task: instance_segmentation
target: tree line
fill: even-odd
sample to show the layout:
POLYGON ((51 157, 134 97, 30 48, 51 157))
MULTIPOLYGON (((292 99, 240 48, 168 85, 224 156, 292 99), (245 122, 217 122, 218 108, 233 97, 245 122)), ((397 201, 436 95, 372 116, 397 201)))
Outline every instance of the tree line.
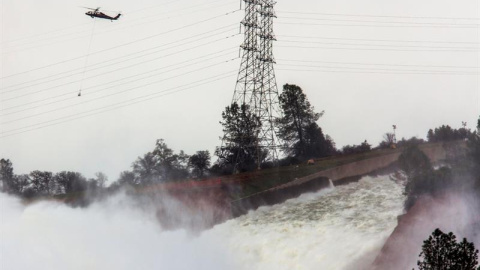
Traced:
POLYGON ((167 145, 163 139, 156 140, 155 148, 141 157, 138 157, 132 164, 132 170, 128 171, 123 171, 120 175, 119 179, 112 185, 119 186, 126 184, 133 185, 145 185, 170 181, 176 181, 188 179, 201 179, 205 177, 210 168, 211 162, 211 157, 208 150, 197 151, 194 155, 188 155, 182 150, 177 154, 167 145))
MULTIPOLYGON (((311 104, 301 87, 291 84, 285 84, 279 98, 281 116, 275 119, 275 123, 278 129, 278 136, 283 143, 281 147, 284 156, 276 165, 271 162, 266 151, 258 151, 256 146, 258 131, 262 123, 248 105, 234 103, 226 107, 222 113, 220 122, 225 135, 223 145, 215 149, 216 162, 212 162, 212 158, 208 150, 200 150, 190 156, 183 151, 174 152, 163 139, 157 140, 153 149, 142 156, 138 157, 131 165, 131 169, 121 172, 119 178, 108 188, 115 189, 123 185, 147 185, 169 181, 198 180, 211 176, 216 176, 255 170, 259 165, 264 168, 297 164, 313 158, 320 158, 342 154, 355 154, 367 152, 379 148, 389 148, 395 140, 393 133, 386 133, 382 142, 375 149, 366 140, 358 145, 346 145, 341 149, 337 149, 334 141, 329 135, 325 134, 317 122, 323 115, 324 111, 317 112, 311 104)), ((56 173, 35 170, 28 174, 18 175, 13 174, 13 166, 9 159, 2 159, 0 163, 0 183, 2 190, 26 197, 59 195, 70 193, 90 191, 98 193, 104 189, 107 179, 104 173, 97 173, 94 178, 88 179, 78 172, 65 171, 56 173)), ((476 133, 465 129, 455 130, 446 125, 441 127, 429 130, 427 136, 429 142, 436 142, 467 138, 474 139, 476 133)), ((397 142, 398 146, 423 143, 423 139, 414 138, 407 140, 403 138, 397 142)))
POLYGON ((429 142, 441 142, 458 140, 467 139, 471 139, 475 136, 475 132, 473 130, 473 132, 465 128, 455 129, 452 128, 448 125, 443 125, 439 127, 434 129, 435 130, 431 129, 428 131, 427 138, 429 142))
MULTIPOLYGON (((407 210, 412 206, 418 198, 424 195, 436 195, 447 189, 462 188, 467 188, 475 191, 480 199, 480 133, 472 132, 463 129, 455 130, 447 126, 441 126, 440 128, 436 128, 432 135, 437 139, 432 139, 433 142, 444 142, 452 140, 450 135, 462 132, 466 135, 468 139, 466 143, 467 148, 466 155, 453 157, 448 159, 449 166, 445 166, 435 169, 426 155, 418 148, 417 144, 412 144, 405 148, 399 158, 399 162, 400 168, 408 179, 404 190, 407 197, 405 204, 407 210), (455 183, 463 183, 463 185, 459 185, 455 183)), ((460 149, 449 149, 452 151, 462 152, 460 149)), ((480 129, 480 117, 477 128, 480 129)))
MULTIPOLYGON (((275 119, 275 123, 278 129, 278 136, 284 144, 280 146, 285 157, 279 164, 287 164, 298 163, 308 159, 326 157, 337 153, 334 141, 331 137, 325 134, 317 122, 324 112, 316 112, 314 107, 310 103, 306 95, 298 85, 284 84, 282 93, 278 96, 282 116, 275 119)), ((216 149, 215 154, 218 158, 213 168, 216 173, 223 174, 254 170, 260 164, 263 168, 273 166, 267 160, 271 159, 266 151, 257 151, 257 132, 263 124, 248 105, 233 103, 224 109, 220 123, 226 135, 223 139, 223 145, 216 149)))
MULTIPOLYGON (((269 158, 265 151, 257 151, 255 146, 257 141, 257 131, 262 124, 248 105, 233 103, 222 112, 220 123, 225 133, 229 135, 224 146, 217 147, 214 154, 217 158, 216 162, 212 163, 209 151, 205 150, 198 151, 192 155, 188 155, 184 151, 174 152, 163 139, 156 140, 154 149, 139 157, 132 163, 131 168, 120 173, 119 178, 109 187, 114 189, 126 184, 134 186, 189 179, 202 179, 208 176, 217 175, 232 174, 234 165, 238 164, 238 172, 254 170, 259 160, 263 168, 275 165, 265 161, 269 158)), ((284 165, 295 164, 311 158, 319 158, 333 155, 338 153, 332 138, 324 133, 320 126, 316 123, 324 112, 316 112, 303 91, 299 86, 286 84, 279 98, 282 116, 274 120, 278 128, 278 135, 283 142, 284 157, 280 164, 284 165)), ((29 174, 17 175, 13 174, 13 166, 10 160, 2 158, 0 172, 2 190, 26 197, 61 195, 67 193, 84 192, 88 190, 105 190, 106 176, 100 172, 95 178, 88 179, 78 172, 65 171, 57 173, 45 171, 33 171, 29 174)), ((360 146, 362 152, 370 147, 367 143, 360 146)), ((355 147, 347 147, 344 153, 350 153, 355 147)))
MULTIPOLYGON (((138 158, 132 165, 132 170, 122 172, 115 185, 129 184, 134 185, 140 185, 171 181, 177 181, 187 179, 201 179, 208 176, 214 176, 232 174, 236 166, 238 172, 256 170, 259 160, 263 169, 274 165, 266 161, 269 157, 266 151, 257 151, 257 131, 261 126, 261 122, 248 105, 244 104, 233 103, 225 108, 221 115, 221 122, 224 133, 229 135, 224 138, 224 145, 217 147, 214 153, 217 159, 213 164, 208 150, 199 151, 190 156, 181 151, 176 153, 168 147, 164 140, 157 140, 154 150, 138 158)), ((323 112, 318 113, 310 103, 306 95, 301 88, 295 85, 285 84, 279 99, 283 115, 275 120, 278 127, 278 135, 285 144, 283 148, 285 156, 279 163, 283 165, 296 164, 312 158, 319 158, 333 155, 338 153, 333 140, 330 136, 324 134, 316 122, 322 116, 323 112)))
MULTIPOLYGON (((441 142, 462 139, 467 139, 467 153, 463 156, 457 156, 447 160, 450 165, 434 169, 428 157, 414 144, 405 148, 399 158, 399 165, 407 180, 404 192, 406 196, 405 205, 406 210, 410 209, 420 197, 442 195, 446 190, 451 190, 463 192, 467 190, 480 200, 480 117, 477 124, 477 132, 473 132, 463 129, 456 130, 444 125, 434 130, 430 129, 428 133, 428 141, 433 142, 441 142)), ((424 241, 417 265, 419 270, 438 269, 480 270, 478 266, 478 251, 475 247, 473 242, 468 242, 465 237, 461 242, 456 242, 456 236, 451 232, 446 234, 438 228, 424 241)), ((473 209, 477 209, 480 205, 475 205, 473 209)))
POLYGON ((2 159, 0 161, 0 190, 12 194, 20 196, 24 198, 32 198, 42 196, 52 196, 75 193, 90 191, 92 193, 97 193, 104 189, 107 181, 107 176, 101 172, 96 173, 94 178, 88 179, 78 172, 66 171, 55 173, 47 171, 34 170, 28 174, 22 174, 18 175, 14 173, 13 164, 9 159, 2 159))

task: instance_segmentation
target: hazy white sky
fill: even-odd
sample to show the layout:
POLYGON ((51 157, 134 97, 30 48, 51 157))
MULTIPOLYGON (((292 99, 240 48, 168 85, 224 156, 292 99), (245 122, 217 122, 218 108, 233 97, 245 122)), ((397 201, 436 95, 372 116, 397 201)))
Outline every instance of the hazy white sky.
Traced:
MULTIPOLYGON (((113 180, 139 156, 152 149, 156 139, 163 138, 174 151, 183 150, 190 154, 198 150, 214 150, 222 133, 219 123, 222 111, 231 101, 239 66, 238 49, 243 37, 237 33, 244 12, 238 10, 240 1, 216 0, 173 0, 149 1, 104 0, 66 1, 2 0, 1 58, 0 155, 13 161, 16 173, 26 173, 35 169, 55 171, 68 170, 80 171, 90 178, 96 171, 103 171, 113 180), (101 7, 113 16, 119 10, 125 15, 118 21, 94 20, 84 15, 86 11, 78 6, 101 7), (82 87, 82 97, 76 97, 82 87)), ((479 12, 478 1, 417 0, 399 1, 309 0, 281 1, 277 5, 278 18, 275 22, 275 31, 278 37, 274 50, 277 59, 276 72, 279 90, 284 83, 296 84, 302 87, 317 110, 326 112, 318 123, 340 146, 359 143, 366 139, 375 146, 394 123, 398 126, 398 137, 425 136, 429 128, 446 123, 458 129, 465 120, 472 129, 479 114, 478 62, 479 12)))

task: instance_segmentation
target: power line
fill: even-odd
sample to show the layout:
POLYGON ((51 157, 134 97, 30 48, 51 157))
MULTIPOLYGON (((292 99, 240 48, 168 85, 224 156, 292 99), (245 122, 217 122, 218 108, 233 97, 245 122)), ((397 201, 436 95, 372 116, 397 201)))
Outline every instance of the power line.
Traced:
MULTIPOLYGON (((91 24, 89 23, 80 23, 82 24, 78 24, 58 29, 40 33, 35 34, 21 37, 9 40, 3 41, 2 44, 14 42, 20 40, 28 39, 34 37, 47 35, 51 33, 59 32, 71 29, 77 27, 87 25, 91 24)), ((153 6, 154 7, 158 6, 162 6, 181 1, 184 1, 182 0, 175 0, 173 1, 153 6)), ((140 11, 144 9, 138 9, 140 10, 136 10, 128 12, 128 14, 135 13, 140 11)), ((148 8, 143 8, 146 9, 150 9, 148 8)))
MULTIPOLYGON (((131 20, 126 23, 120 21, 107 28, 114 28, 108 30, 97 32, 93 35, 97 36, 104 35, 107 33, 115 31, 122 31, 128 28, 135 27, 154 22, 158 22, 158 21, 171 19, 174 16, 168 17, 154 20, 135 24, 131 24, 131 20)), ((57 41, 52 42, 35 46, 24 48, 13 51, 8 51, 4 54, 14 53, 46 46, 75 40, 82 39, 89 37, 84 35, 85 36, 80 36, 63 40, 57 41)), ((66 34, 55 37, 50 37, 36 41, 50 40, 49 41, 55 38, 60 38, 64 36, 70 36, 85 33, 88 31, 81 31, 79 32, 66 34)), ((177 15, 176 18, 199 12, 206 10, 210 10, 213 8, 209 7, 204 9, 198 9, 194 11, 185 14, 177 15)), ((224 6, 230 5, 234 2, 229 2, 222 5, 215 5, 216 8, 224 6)), ((160 15, 167 14, 171 14, 171 12, 165 12, 160 15)), ((181 10, 190 9, 191 7, 187 8, 179 9, 181 10)), ((219 1, 214 1, 207 4, 213 3, 219 1)), ((156 17, 159 15, 149 16, 152 17, 156 17)), ((30 41, 27 45, 31 45, 30 41)), ((140 19, 146 19, 145 18, 140 19)), ((18 47, 18 45, 15 46, 18 47)))
MULTIPOLYGON (((51 33, 63 31, 78 27, 87 25, 91 24, 90 22, 88 23, 84 23, 78 24, 63 28, 55 30, 45 32, 31 35, 24 37, 17 38, 9 40, 2 42, 2 44, 11 43, 32 38, 39 36, 47 35, 51 33)), ((86 31, 81 31, 84 32, 86 31)))
POLYGON ((371 23, 392 24, 405 24, 414 25, 435 26, 467 26, 476 27, 480 25, 478 24, 468 24, 446 23, 439 23, 415 22, 385 21, 381 21, 375 20, 377 21, 361 20, 339 19, 319 18, 315 18, 295 17, 281 17, 281 19, 286 19, 305 20, 324 21, 345 22, 350 22, 371 23))
MULTIPOLYGON (((70 94, 75 93, 78 91, 74 90, 76 91, 72 91, 51 97, 46 98, 38 100, 17 105, 2 109, 0 111, 4 111, 33 104, 40 102, 51 100, 52 98, 56 98, 68 95, 72 95, 70 94)), ((110 82, 103 84, 85 88, 86 89, 96 88, 96 87, 108 84, 115 81, 110 81, 110 82)), ((150 72, 157 71, 161 69, 166 68, 164 67, 143 73, 142 74, 142 75, 150 72)), ((230 50, 231 49, 227 49, 212 54, 204 55, 207 56, 230 50)), ((120 80, 140 75, 138 74, 136 75, 127 77, 120 79, 120 80)), ((188 62, 191 61, 196 59, 191 59, 187 61, 184 62, 188 62)), ((118 81, 117 79, 115 82, 118 81)))
MULTIPOLYGON (((190 9, 195 9, 195 10, 187 13, 183 13, 179 15, 172 16, 159 19, 152 20, 132 25, 128 27, 131 27, 138 26, 151 23, 169 19, 174 18, 176 18, 189 15, 195 13, 207 10, 212 10, 212 7, 208 7, 201 9, 197 9, 198 6, 204 6, 220 2, 224 2, 223 4, 219 5, 220 4, 214 4, 215 8, 217 8, 227 6, 233 4, 231 3, 236 3, 236 1, 225 2, 223 1, 225 0, 219 0, 215 1, 212 1, 207 3, 203 3, 198 5, 191 6, 187 8, 184 8, 171 11, 164 12, 149 16, 144 16, 136 20, 130 20, 129 23, 146 19, 146 18, 159 17, 159 15, 169 14, 170 16, 173 12, 180 11, 190 9)), ((122 21, 119 26, 120 27, 124 24, 126 24, 126 21, 122 21)), ((105 32, 116 31, 116 29, 112 29, 114 30, 105 31, 105 32)), ((126 27, 122 27, 123 30, 126 27)))
POLYGON ((474 44, 478 46, 479 42, 465 42, 437 41, 432 41, 410 40, 403 40, 381 39, 371 39, 349 38, 327 37, 312 36, 308 36, 288 35, 277 35, 277 37, 291 37, 295 38, 314 39, 324 39, 341 40, 362 41, 386 42, 390 42, 409 43, 438 43, 442 44, 443 43, 448 44, 452 43, 453 44, 474 44))
MULTIPOLYGON (((189 51, 196 48, 209 45, 224 39, 220 39, 209 42, 190 48, 184 50, 154 58, 124 67, 115 69, 110 71, 94 75, 94 76, 87 77, 86 79, 89 79, 101 76, 107 74, 126 69, 141 65, 150 62, 173 55, 178 54, 185 51, 189 51)), ((36 91, 29 92, 25 94, 10 98, 6 99, 3 101, 7 101, 16 99, 33 94, 43 92, 60 87, 66 85, 70 84, 73 82, 68 82, 70 83, 67 83, 51 87, 36 91)), ((74 81, 77 82, 79 81, 74 81)))
MULTIPOLYGON (((51 97, 49 97, 42 99, 29 102, 17 105, 6 108, 0 109, 0 111, 5 111, 24 106, 34 104, 40 102, 51 100, 53 98, 61 97, 66 95, 70 95, 73 93, 77 93, 77 90, 73 91, 72 91, 51 97)), ((156 71, 161 70, 166 68, 167 67, 162 67, 152 70, 151 70, 127 77, 124 77, 118 80, 111 81, 106 83, 89 87, 88 87, 84 89, 89 89, 104 85, 105 85, 109 84, 113 82, 123 81, 122 80, 137 76, 142 75, 156 71)), ((215 53, 207 54, 201 57, 190 59, 186 61, 174 64, 170 64, 168 67, 174 66, 179 64, 191 62, 191 61, 203 58, 207 56, 213 55, 234 49, 235 48, 229 48, 231 49, 227 49, 216 52, 215 53)), ((58 86, 53 87, 55 88, 60 87, 58 86)), ((66 85, 70 84, 72 83, 67 83, 66 85)), ((77 82, 78 81, 74 81, 73 83, 77 82)), ((64 85, 60 85, 60 86, 64 86, 64 85)), ((52 88, 47 88, 50 89, 52 88)))
POLYGON ((435 65, 430 65, 408 64, 391 64, 371 63, 349 62, 327 61, 302 60, 292 59, 276 59, 280 61, 295 62, 300 62, 317 63, 321 63, 342 64, 356 65, 381 66, 395 66, 416 67, 424 67, 445 68, 454 68, 473 69, 477 69, 480 67, 474 66, 457 66, 435 65))
MULTIPOLYGON (((94 101, 106 98, 117 95, 137 89, 145 87, 175 78, 182 77, 182 76, 210 68, 224 63, 227 61, 223 61, 218 63, 203 67, 187 72, 185 72, 179 75, 166 78, 149 83, 142 85, 134 87, 121 91, 106 95, 96 98, 70 105, 65 106, 35 114, 0 123, 0 125, 4 125, 18 121, 30 118, 65 109, 67 109, 94 101)), ((114 88, 113 86, 109 88, 114 88)))
MULTIPOLYGON (((142 18, 136 20, 120 21, 114 23, 116 24, 105 24, 104 23, 103 28, 117 28, 126 24, 131 24, 132 21, 137 21, 146 18, 144 15, 142 18)), ((88 33, 88 30, 82 30, 72 33, 67 33, 55 36, 46 37, 40 40, 36 40, 36 42, 44 40, 49 39, 57 38, 65 36, 69 36, 81 33, 88 33)), ((169 10, 168 12, 164 12, 154 15, 146 17, 155 17, 159 15, 170 14, 173 12, 180 11, 192 8, 192 7, 187 7, 189 8, 184 8, 173 10, 169 10)), ((73 27, 66 27, 68 28, 56 30, 43 33, 32 35, 33 37, 38 36, 44 36, 50 34, 48 33, 63 31, 69 29, 73 27)), ((91 23, 81 23, 83 24, 79 24, 76 26, 81 26, 88 25, 91 23)), ((8 41, 3 42, 8 43, 13 42, 16 40, 12 40, 8 41)), ((184 0, 177 0, 169 3, 175 2, 182 1, 184 0)), ((219 1, 217 0, 218 1, 213 1, 206 4, 208 4, 219 1)), ((128 14, 134 13, 136 12, 128 12, 128 14)), ((124 12, 122 12, 123 15, 127 14, 124 12)), ((28 37, 24 38, 21 39, 28 39, 28 37)), ((197 7, 198 5, 193 6, 193 7, 197 7)), ((163 3, 166 4, 168 3, 163 3)), ((182 16, 184 15, 179 15, 182 16)))
POLYGON ((377 44, 373 44, 355 43, 351 43, 329 42, 307 41, 282 40, 277 40, 280 42, 290 43, 311 44, 318 44, 337 45, 357 46, 358 45, 362 46, 379 47, 390 47, 411 48, 419 48, 440 49, 452 49, 473 50, 477 50, 477 48, 473 47, 455 47, 437 46, 433 46, 411 45, 397 45, 377 44))
POLYGON ((480 20, 479 18, 463 17, 451 17, 419 16, 410 16, 386 15, 382 15, 360 14, 356 14, 334 13, 324 13, 312 12, 290 11, 279 11, 279 13, 301 14, 312 14, 328 16, 337 16, 358 17, 367 17, 388 18, 397 18, 418 19, 430 19, 451 20, 480 20))
POLYGON ((379 72, 357 71, 353 71, 331 70, 309 69, 289 69, 281 68, 276 70, 286 71, 305 72, 309 72, 336 73, 342 73, 363 74, 381 74, 402 75, 478 75, 476 74, 452 73, 441 73, 421 72, 423 73, 417 72, 379 72))
POLYGON ((478 50, 445 50, 441 49, 431 50, 432 49, 426 50, 422 50, 416 49, 418 50, 395 49, 391 49, 371 48, 349 48, 329 47, 309 46, 278 46, 276 47, 291 48, 312 49, 319 49, 340 50, 357 50, 378 51, 392 51, 413 52, 478 52, 478 50))
POLYGON ((452 25, 450 26, 446 26, 440 25, 436 26, 424 25, 426 26, 414 25, 383 25, 367 24, 363 25, 357 24, 339 24, 317 23, 305 23, 283 22, 278 22, 278 24, 300 25, 307 25, 326 26, 330 26, 351 27, 383 27, 404 28, 439 28, 460 29, 477 29, 478 26, 456 26, 452 25))
POLYGON ((231 77, 237 71, 231 71, 222 74, 205 79, 201 80, 185 85, 179 87, 175 87, 155 93, 135 98, 130 100, 100 108, 80 113, 43 122, 32 125, 26 126, 12 130, 6 131, 2 131, 2 136, 0 138, 10 137, 15 135, 40 129, 51 126, 60 124, 87 117, 114 110, 150 100, 167 95, 180 92, 200 86, 227 78, 231 77), (79 114, 83 114, 104 109, 110 107, 109 109, 93 113, 87 114, 82 116, 78 116, 79 114), (64 119, 68 119, 63 121, 47 125, 43 125, 45 124, 64 119), (229 74, 229 75, 218 78, 216 78, 222 75, 227 75, 225 74, 229 74), (212 80, 202 83, 198 83, 210 79, 212 80), (184 87, 193 84, 196 86, 188 87, 184 87), (128 104, 119 105, 123 103, 127 103, 128 104), (28 130, 20 131, 23 129, 27 129, 28 130), (175 89, 179 90, 171 91, 175 89), (134 100, 138 101, 130 102, 134 100), (18 130, 19 132, 13 132, 18 130), (7 133, 7 135, 3 135, 3 134, 7 133))
MULTIPOLYGON (((3 109, 1 111, 9 110, 13 108, 20 107, 43 101, 50 100, 55 97, 59 97, 68 95, 70 97, 35 106, 34 106, 8 113, 5 113, 0 116, 10 115, 30 110, 49 105, 70 100, 77 99, 77 96, 72 97, 71 94, 77 93, 76 89, 75 91, 70 91, 66 93, 52 97, 40 100, 41 101, 32 102, 3 109)), ((165 71, 160 75, 186 67, 207 61, 227 56, 232 53, 223 54, 219 56, 213 57, 192 63, 193 60, 197 60, 205 57, 211 55, 220 53, 218 52, 192 59, 168 66, 171 67, 177 65, 186 63, 190 63, 190 65, 178 67, 180 68, 169 69, 165 71)), ((136 77, 164 69, 168 67, 162 67, 149 71, 123 78, 119 80, 116 80, 101 84, 89 87, 83 89, 84 94, 82 94, 82 97, 88 96, 89 92, 85 93, 85 90, 96 88, 107 85, 127 79, 136 77)), ((157 74, 155 75, 150 75, 143 78, 124 82, 121 84, 101 89, 92 93, 97 93, 101 92, 124 85, 126 83, 130 83, 153 77, 159 75, 157 74)), ((220 51, 221 52, 229 50, 232 51, 232 48, 226 50, 220 51)))
MULTIPOLYGON (((200 24, 220 18, 234 13, 239 10, 235 10, 230 12, 215 16, 206 19, 190 24, 159 33, 142 38, 132 41, 128 42, 108 48, 97 51, 90 54, 91 55, 102 53, 108 51, 126 46, 140 42, 157 37, 163 35, 175 32, 189 27, 196 26, 200 24)), ((81 59, 86 56, 84 54, 83 56, 77 57, 70 59, 51 64, 30 70, 25 71, 5 76, 0 79, 4 79, 37 70, 61 64, 75 60, 81 59)))
MULTIPOLYGON (((203 40, 204 39, 212 37, 229 32, 235 29, 230 25, 228 26, 219 28, 199 34, 182 39, 167 43, 156 46, 138 51, 108 60, 105 60, 95 64, 91 64, 89 67, 97 66, 102 65, 101 67, 87 70, 87 72, 107 67, 128 61, 133 60, 146 56, 161 52, 166 49, 159 50, 154 50, 157 49, 162 48, 166 46, 178 43, 200 36, 221 30, 230 27, 230 28, 224 31, 215 34, 192 40, 189 43, 203 40), (135 55, 137 56, 129 59, 118 61, 119 59, 128 57, 135 55), (150 51, 152 50, 156 51, 141 55, 137 55, 138 54, 150 51), (117 61, 111 64, 105 65, 103 64, 111 62, 113 61, 117 61)), ((65 71, 51 75, 20 83, 4 87, 4 89, 8 89, 14 87, 37 81, 55 77, 62 74, 67 74, 75 71, 79 71, 84 70, 81 68, 78 68, 66 71, 65 71)), ((71 76, 80 74, 81 73, 76 73, 54 79, 11 90, 1 92, 6 93, 37 85, 54 81, 71 76)), ((178 48, 178 46, 173 46, 175 47, 165 48, 167 49, 178 48)), ((229 38, 229 36, 221 39, 221 40, 229 38)))
POLYGON ((283 66, 302 67, 313 67, 317 68, 336 69, 341 68, 339 69, 352 70, 362 70, 383 71, 393 71, 410 72, 429 73, 450 74, 454 74, 475 75, 479 73, 477 72, 453 71, 437 70, 429 70, 401 69, 397 69, 375 68, 371 68, 349 67, 327 66, 309 65, 287 64, 279 64, 283 66))
MULTIPOLYGON (((146 18, 159 17, 159 15, 169 14, 169 15, 173 13, 174 12, 192 9, 196 9, 193 11, 188 13, 184 13, 180 15, 175 16, 175 17, 179 17, 184 16, 201 11, 207 10, 211 10, 212 8, 213 7, 209 7, 202 9, 197 9, 197 7, 202 6, 206 6, 210 4, 214 4, 216 8, 229 5, 233 3, 235 3, 235 1, 226 2, 226 3, 222 0, 214 0, 216 1, 211 1, 206 3, 202 3, 200 4, 174 10, 170 10, 165 12, 163 12, 148 16, 142 16, 141 18, 134 20, 129 20, 128 23, 139 21, 146 19, 146 18), (224 5, 219 5, 215 3, 224 2, 224 5)), ((154 20, 152 21, 145 22, 135 25, 142 25, 148 23, 159 21, 160 20, 154 20)), ((120 26, 124 24, 127 24, 127 21, 120 21, 120 26)), ((168 19, 172 17, 168 17, 166 18, 159 19, 161 20, 168 19)))

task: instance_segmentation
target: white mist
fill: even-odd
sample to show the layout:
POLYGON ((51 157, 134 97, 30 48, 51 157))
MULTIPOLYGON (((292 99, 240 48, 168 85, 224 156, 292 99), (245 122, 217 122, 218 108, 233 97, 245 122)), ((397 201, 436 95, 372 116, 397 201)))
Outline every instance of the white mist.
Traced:
POLYGON ((103 202, 96 203, 87 208, 72 208, 53 202, 43 202, 25 206, 18 200, 0 193, 1 207, 0 244, 0 270, 31 269, 59 270, 68 269, 214 269, 263 269, 353 269, 368 268, 386 239, 396 225, 396 218, 402 211, 403 202, 402 187, 390 180, 388 176, 371 178, 367 177, 356 183, 322 190, 316 193, 307 194, 272 207, 263 207, 246 215, 219 225, 196 236, 184 231, 163 231, 148 205, 140 207, 124 195, 117 195, 103 202))

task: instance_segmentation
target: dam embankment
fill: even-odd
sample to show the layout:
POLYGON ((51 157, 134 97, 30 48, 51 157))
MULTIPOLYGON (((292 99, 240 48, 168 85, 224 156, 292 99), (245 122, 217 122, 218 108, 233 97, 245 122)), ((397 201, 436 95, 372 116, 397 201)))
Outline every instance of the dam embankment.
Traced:
MULTIPOLYGON (((367 159, 353 162, 328 169, 303 177, 296 179, 292 181, 252 195, 247 197, 232 201, 230 206, 232 217, 237 217, 247 213, 250 210, 254 210, 262 206, 272 205, 284 202, 289 199, 297 197, 303 193, 310 192, 314 192, 329 186, 331 180, 334 184, 340 184, 357 180, 362 176, 376 172, 394 165, 401 154, 401 149, 395 152, 367 159)), ((433 163, 437 163, 460 154, 464 143, 462 142, 456 142, 447 144, 442 143, 421 145, 420 148, 429 158, 433 163)))
MULTIPOLYGON (((317 164, 312 166, 300 165, 296 167, 290 166, 289 170, 299 170, 297 175, 301 175, 306 169, 314 172, 305 176, 296 178, 291 181, 239 198, 234 196, 239 192, 248 188, 249 182, 245 181, 225 181, 221 179, 215 179, 204 181, 193 181, 182 183, 173 183, 169 186, 165 184, 146 188, 137 191, 141 194, 154 196, 158 202, 157 218, 167 227, 175 227, 179 223, 186 223, 177 221, 176 217, 179 212, 193 213, 191 216, 197 217, 203 222, 194 222, 195 228, 201 230, 210 228, 227 220, 241 216, 260 207, 276 205, 297 197, 304 193, 312 193, 332 186, 336 186, 358 181, 362 176, 374 174, 385 174, 396 170, 396 163, 403 149, 397 149, 367 158, 354 161, 326 169, 320 169, 315 172, 317 164), (170 211, 171 207, 164 207, 161 199, 168 196, 176 198, 179 206, 174 211, 170 211), (197 224, 203 224, 200 228, 197 224)), ((438 143, 436 144, 425 144, 420 146, 421 150, 434 162, 438 162, 447 159, 453 150, 459 148, 438 143)), ((273 174, 256 181, 274 181, 283 175, 273 174)))
POLYGON ((398 223, 394 230, 388 238, 375 260, 371 268, 374 270, 396 270, 411 269, 417 265, 417 261, 422 248, 423 241, 427 239, 436 228, 441 229, 444 233, 453 232, 457 237, 459 242, 464 236, 477 247, 480 245, 480 217, 477 210, 480 206, 480 202, 475 197, 465 193, 456 191, 450 191, 443 194, 433 197, 428 196, 420 198, 408 212, 398 217, 398 223))

